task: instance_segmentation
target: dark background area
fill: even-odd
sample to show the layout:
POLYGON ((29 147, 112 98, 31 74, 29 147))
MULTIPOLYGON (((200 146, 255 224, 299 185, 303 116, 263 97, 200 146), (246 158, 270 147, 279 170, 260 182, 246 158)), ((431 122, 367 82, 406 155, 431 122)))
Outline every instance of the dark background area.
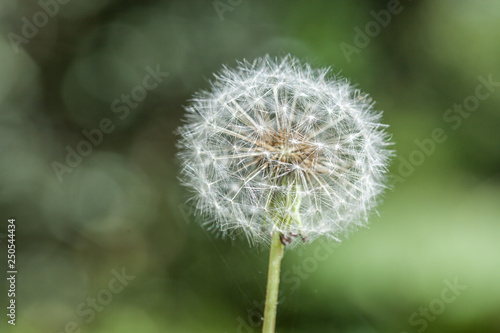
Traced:
POLYGON ((340 244, 314 243, 285 253, 277 323, 278 332, 500 332, 500 19, 500 1, 389 1, 252 1, 248 0, 180 1, 61 0, 23 1, 0 0, 0 237, 2 253, 0 278, 6 282, 7 218, 16 218, 17 280, 17 326, 6 324, 7 284, 2 285, 0 329, 15 332, 175 332, 259 332, 267 269, 267 248, 249 246, 244 238, 224 239, 204 230, 185 205, 187 193, 178 183, 175 130, 181 123, 183 108, 194 91, 208 88, 212 73, 241 59, 291 54, 318 67, 330 67, 373 97, 392 133, 397 155, 391 167, 392 186, 367 229, 362 229, 340 244), (144 79, 153 72, 161 72, 153 89, 144 89, 144 79), (115 276, 124 270, 129 277, 120 290, 115 276), (449 285, 456 283, 463 287, 454 294, 449 285), (97 300, 95 308, 89 303, 89 297, 97 300))

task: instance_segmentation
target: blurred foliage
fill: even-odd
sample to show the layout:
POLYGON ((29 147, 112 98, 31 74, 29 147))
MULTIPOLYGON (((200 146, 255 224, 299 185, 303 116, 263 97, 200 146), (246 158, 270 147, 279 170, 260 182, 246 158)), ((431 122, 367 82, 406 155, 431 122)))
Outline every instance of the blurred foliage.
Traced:
MULTIPOLYGON (((393 135, 398 153, 391 171, 396 178, 402 165, 418 147, 414 141, 428 139, 435 128, 443 128, 448 138, 401 182, 395 182, 369 229, 361 230, 339 245, 304 278, 282 284, 277 326, 284 332, 417 332, 409 317, 441 296, 445 280, 463 282, 468 288, 433 321, 428 321, 426 332, 500 332, 500 266, 498 259, 500 252, 500 91, 496 90, 454 130, 443 114, 475 93, 479 76, 500 82, 500 1, 401 1, 402 10, 359 51, 346 58, 340 47, 342 42, 355 46, 356 26, 363 31, 375 13, 388 9, 387 1, 181 1, 70 0, 65 1, 0 1, 1 30, 0 45, 0 204, 3 222, 14 216, 17 220, 18 267, 18 317, 13 332, 63 332, 71 320, 84 332, 258 332, 267 270, 267 248, 250 248, 244 239, 221 239, 200 227, 185 205, 186 192, 178 185, 174 129, 180 124, 184 105, 194 91, 208 87, 209 77, 223 65, 233 66, 237 59, 291 53, 318 66, 331 66, 333 71, 347 77, 375 98, 393 135), (79 305, 106 289, 115 271, 125 270, 135 278, 91 319, 78 314, 79 305), (23 37, 26 21, 43 23, 43 7, 54 13, 25 42, 13 44, 13 34, 23 37), (102 120, 108 118, 114 128, 89 148, 81 143, 91 131, 102 127, 102 120), (53 163, 66 164, 70 149, 87 152, 59 177, 53 163), (153 89, 144 89, 144 78, 157 68, 167 74, 153 89)), ((312 258, 319 243, 286 253, 282 271, 292 272, 312 258)), ((2 331, 12 328, 1 320, 2 331)), ((6 224, 1 224, 0 232, 6 233, 6 224)), ((0 277, 6 282, 3 268, 0 277)))

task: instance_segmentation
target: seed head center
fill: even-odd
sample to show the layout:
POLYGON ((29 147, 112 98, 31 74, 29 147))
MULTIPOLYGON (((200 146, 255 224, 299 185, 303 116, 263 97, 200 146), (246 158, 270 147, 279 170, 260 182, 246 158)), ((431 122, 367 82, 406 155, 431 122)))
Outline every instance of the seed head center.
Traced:
POLYGON ((267 150, 266 157, 258 157, 260 164, 266 164, 271 171, 277 174, 287 173, 293 170, 300 169, 307 171, 312 169, 316 165, 317 159, 317 147, 307 140, 306 136, 299 132, 286 129, 263 134, 260 140, 267 150))

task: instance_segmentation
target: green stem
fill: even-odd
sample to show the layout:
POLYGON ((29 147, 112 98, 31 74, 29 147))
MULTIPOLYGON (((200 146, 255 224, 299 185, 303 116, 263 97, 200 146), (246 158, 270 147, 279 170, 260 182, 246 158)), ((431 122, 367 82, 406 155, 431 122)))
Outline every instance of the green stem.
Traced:
POLYGON ((277 305, 280 275, 280 266, 283 255, 283 250, 284 246, 281 242, 279 232, 274 232, 272 237, 270 251, 268 274, 267 289, 264 316, 263 329, 262 333, 274 333, 275 327, 277 305))

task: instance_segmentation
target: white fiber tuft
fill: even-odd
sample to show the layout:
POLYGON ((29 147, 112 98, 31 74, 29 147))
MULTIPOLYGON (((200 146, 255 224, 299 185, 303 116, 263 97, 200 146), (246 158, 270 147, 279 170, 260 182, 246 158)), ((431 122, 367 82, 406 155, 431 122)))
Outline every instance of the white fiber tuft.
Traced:
POLYGON ((373 110, 373 103, 367 95, 354 88, 344 79, 336 77, 330 78, 328 69, 313 69, 290 56, 276 60, 267 56, 252 62, 243 62, 234 70, 225 68, 216 77, 210 90, 197 93, 187 109, 186 124, 179 128, 181 150, 179 154, 182 165, 181 176, 184 185, 193 190, 196 209, 204 215, 210 228, 226 234, 244 233, 251 243, 269 242, 271 232, 281 232, 288 243, 296 239, 313 239, 324 234, 335 239, 350 231, 366 224, 368 215, 377 203, 377 197, 384 189, 384 178, 391 153, 388 136, 385 131, 386 126, 380 123, 381 113, 373 110))

